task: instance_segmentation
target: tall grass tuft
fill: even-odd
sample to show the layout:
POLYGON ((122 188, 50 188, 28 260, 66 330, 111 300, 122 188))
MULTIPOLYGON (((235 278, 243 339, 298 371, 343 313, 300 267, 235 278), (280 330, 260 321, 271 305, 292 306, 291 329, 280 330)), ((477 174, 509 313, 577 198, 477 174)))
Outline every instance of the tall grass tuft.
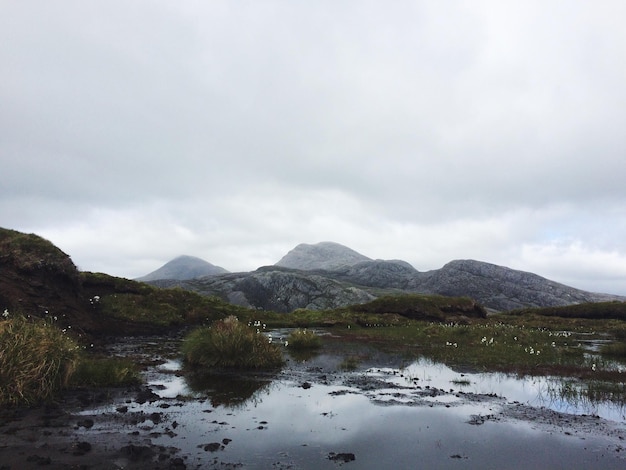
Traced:
POLYGON ((303 329, 297 329, 290 333, 287 339, 288 344, 289 348, 296 350, 306 350, 317 349, 321 347, 321 341, 320 337, 311 330, 303 329))
POLYGON ((61 388, 67 385, 79 359, 79 347, 75 342, 47 320, 27 319, 20 315, 9 317, 4 314, 5 319, 0 322, 0 404, 16 405, 21 404, 32 404, 50 399, 61 388))
POLYGON ((281 350, 276 344, 272 344, 265 335, 250 327, 238 321, 236 317, 230 316, 223 320, 216 321, 212 326, 199 328, 191 332, 185 339, 182 346, 182 352, 185 362, 192 366, 208 368, 268 369, 279 367, 283 362, 281 350))

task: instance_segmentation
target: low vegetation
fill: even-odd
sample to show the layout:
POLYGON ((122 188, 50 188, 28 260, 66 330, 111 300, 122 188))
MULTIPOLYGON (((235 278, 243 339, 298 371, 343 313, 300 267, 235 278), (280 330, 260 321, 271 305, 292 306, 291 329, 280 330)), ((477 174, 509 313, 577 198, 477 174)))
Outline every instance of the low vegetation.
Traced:
POLYGON ((0 405, 30 405, 50 401, 63 389, 77 387, 117 387, 137 383, 141 381, 137 365, 131 359, 104 357, 94 357, 87 353, 73 337, 56 325, 54 317, 45 318, 27 317, 20 314, 10 314, 6 309, 0 318, 0 405))
POLYGON ((520 315, 518 316, 531 315, 549 317, 574 318, 580 318, 602 320, 608 320, 612 319, 626 321, 626 302, 612 301, 608 302, 587 303, 558 307, 549 307, 520 309, 509 312, 510 315, 520 315))
POLYGON ((70 379, 69 385, 73 387, 117 387, 141 383, 141 379, 137 364, 130 359, 126 358, 92 357, 82 357, 70 379))
POLYGON ((75 266, 68 255, 63 252, 49 241, 35 234, 27 234, 4 228, 0 228, 0 249, 2 264, 10 265, 22 270, 29 270, 35 268, 40 268, 47 269, 51 267, 58 271, 71 276, 76 276, 76 270, 75 266))
POLYGON ((253 327, 240 322, 235 316, 230 316, 225 319, 216 321, 209 327, 200 327, 190 333, 183 341, 182 352, 185 362, 193 367, 220 369, 225 368, 248 369, 269 369, 279 367, 283 362, 282 352, 279 346, 275 344, 262 332, 253 327))
POLYGON ((368 303, 348 307, 353 313, 380 314, 396 314, 408 318, 416 320, 439 321, 447 321, 456 316, 476 318, 487 318, 486 310, 472 299, 464 297, 448 297, 436 295, 406 294, 408 295, 386 296, 380 297, 368 303))
POLYGON ((230 304, 216 297, 203 296, 196 293, 179 288, 172 288, 162 289, 143 283, 119 278, 100 273, 81 273, 82 284, 88 292, 93 292, 90 301, 93 309, 103 316, 115 319, 158 328, 174 328, 192 324, 210 323, 215 320, 238 314, 247 309, 230 304))
POLYGON ((320 337, 316 333, 311 330, 305 329, 297 329, 291 332, 287 338, 288 347, 295 350, 308 350, 319 349, 322 345, 320 337))

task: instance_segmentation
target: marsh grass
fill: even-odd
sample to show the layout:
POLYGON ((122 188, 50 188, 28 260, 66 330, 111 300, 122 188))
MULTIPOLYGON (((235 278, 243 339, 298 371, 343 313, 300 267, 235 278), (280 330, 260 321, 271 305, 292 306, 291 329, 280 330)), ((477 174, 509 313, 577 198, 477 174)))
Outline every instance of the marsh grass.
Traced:
POLYGON ((360 363, 360 359, 358 357, 354 356, 346 356, 343 360, 339 365, 339 369, 347 371, 353 371, 357 369, 360 363))
POLYGON ((116 387, 141 383, 141 378, 137 366, 131 359, 114 357, 85 357, 80 360, 74 372, 71 377, 70 386, 105 387, 116 387))
POLYGON ((471 385, 471 381, 467 379, 455 379, 450 382, 453 384, 459 386, 467 386, 471 385))
POLYGON ((468 325, 415 322, 407 327, 393 328, 366 328, 342 330, 341 334, 354 336, 378 345, 378 347, 389 352, 399 353, 410 359, 424 356, 444 363, 450 366, 461 366, 474 370, 511 372, 525 374, 540 370, 556 370, 560 367, 579 364, 582 369, 588 367, 584 360, 584 352, 568 333, 489 322, 481 322, 468 325))
POLYGON ((212 326, 198 328, 190 333, 184 340, 182 346, 182 352, 185 362, 193 367, 210 368, 264 369, 270 369, 278 367, 283 363, 282 353, 279 346, 270 342, 266 335, 238 321, 236 317, 230 316, 225 319, 214 322, 212 326))
POLYGON ((566 400, 574 404, 585 403, 612 403, 620 407, 626 407, 626 384, 622 381, 614 382, 596 379, 570 379, 568 378, 556 383, 548 392, 553 399, 566 400))
POLYGON ((79 360, 80 353, 78 344, 49 321, 38 319, 28 319, 21 315, 14 315, 0 322, 0 404, 31 404, 49 400, 62 388, 67 386, 79 360))
POLYGON ((619 342, 609 343, 602 346, 600 350, 602 355, 609 356, 618 359, 626 360, 626 342, 619 342))
POLYGON ((306 329, 297 329, 290 333, 287 339, 288 347, 295 350, 313 350, 318 349, 322 346, 321 338, 314 332, 310 330, 306 329))

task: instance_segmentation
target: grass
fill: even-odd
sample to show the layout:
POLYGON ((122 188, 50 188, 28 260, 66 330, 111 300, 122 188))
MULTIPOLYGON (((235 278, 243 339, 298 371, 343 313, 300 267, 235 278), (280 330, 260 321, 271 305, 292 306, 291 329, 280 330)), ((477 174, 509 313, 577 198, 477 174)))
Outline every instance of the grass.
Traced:
POLYGON ((601 347, 600 351, 602 355, 612 357, 618 359, 626 359, 626 343, 622 342, 616 342, 612 343, 606 344, 601 347))
POLYGON ((62 388, 67 386, 79 360, 80 348, 78 344, 49 321, 37 319, 28 319, 20 315, 9 315, 5 310, 5 319, 0 321, 0 404, 16 405, 21 404, 31 404, 49 400, 62 388))
POLYGON ((52 400, 62 389, 81 386, 92 387, 116 387, 138 383, 141 381, 137 365, 130 359, 113 357, 90 357, 77 342, 51 320, 12 314, 5 310, 0 317, 0 405, 33 405, 52 400))
POLYGON ((132 360, 127 358, 89 357, 84 357, 79 362, 74 373, 72 375, 68 385, 75 387, 79 386, 94 387, 116 387, 136 384, 141 382, 141 378, 137 366, 132 360))
POLYGON ((0 228, 0 257, 3 263, 10 264, 21 270, 29 270, 35 268, 53 269, 72 277, 76 277, 76 268, 68 255, 63 252, 53 244, 47 240, 35 234, 27 234, 4 228, 0 228))
POLYGON ((484 321, 468 325, 416 322, 401 328, 356 328, 341 330, 336 333, 353 337, 376 344, 382 349, 412 358, 423 356, 445 363, 450 366, 457 366, 479 371, 493 371, 529 373, 584 363, 584 352, 571 338, 569 333, 506 324, 500 322, 484 321))
POLYGON ((319 349, 321 346, 321 338, 316 334, 312 331, 307 329, 297 329, 290 333, 287 339, 288 347, 295 350, 308 350, 319 349))
POLYGON ((183 341, 182 352, 185 362, 193 367, 207 368, 264 369, 271 369, 281 366, 283 362, 282 353, 279 347, 271 342, 262 332, 258 333, 256 329, 238 321, 237 317, 231 316, 225 319, 214 322, 212 326, 198 328, 191 332, 183 341))
POLYGON ((467 379, 455 379, 450 382, 458 386, 467 386, 471 385, 471 381, 467 379))
POLYGON ((587 303, 558 307, 531 308, 515 310, 510 312, 511 315, 525 315, 529 314, 550 317, 573 318, 600 319, 613 319, 626 321, 626 302, 614 301, 607 302, 587 303))
POLYGON ((352 356, 348 356, 343 359, 343 360, 339 365, 339 369, 347 371, 353 371, 357 369, 360 363, 360 361, 358 357, 352 356))
POLYGON ((405 295, 383 296, 367 303, 348 307, 354 313, 395 314, 415 320, 440 321, 446 321, 455 316, 459 316, 479 318, 487 318, 486 310, 472 299, 464 297, 447 297, 438 295, 406 294, 405 295))

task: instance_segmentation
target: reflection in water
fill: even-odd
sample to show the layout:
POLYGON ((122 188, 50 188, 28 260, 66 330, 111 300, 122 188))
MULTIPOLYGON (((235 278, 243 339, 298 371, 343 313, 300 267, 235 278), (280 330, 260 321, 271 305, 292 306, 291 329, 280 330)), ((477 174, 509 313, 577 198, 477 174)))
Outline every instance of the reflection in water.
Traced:
POLYGON ((549 376, 521 377, 503 373, 458 373, 445 365, 422 358, 393 374, 394 369, 376 369, 381 373, 392 376, 393 383, 408 383, 415 380, 423 384, 444 389, 452 387, 460 389, 464 392, 479 395, 494 395, 532 406, 543 407, 559 412, 581 415, 594 415, 620 422, 625 420, 626 408, 624 401, 624 384, 609 384, 602 382, 586 382, 575 379, 549 376))
POLYGON ((225 406, 232 409, 243 407, 249 401, 255 403, 260 402, 262 393, 268 394, 270 385, 274 377, 268 376, 260 376, 240 374, 216 373, 196 373, 187 374, 187 383, 192 391, 206 393, 213 407, 225 406))

